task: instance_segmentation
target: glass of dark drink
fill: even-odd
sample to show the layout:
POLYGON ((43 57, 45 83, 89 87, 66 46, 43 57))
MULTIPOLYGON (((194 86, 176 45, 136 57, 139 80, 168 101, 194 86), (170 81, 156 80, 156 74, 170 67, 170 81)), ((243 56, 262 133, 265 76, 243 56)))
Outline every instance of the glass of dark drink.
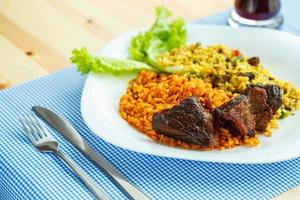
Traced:
POLYGON ((283 17, 280 13, 281 4, 280 0, 235 0, 234 4, 234 8, 231 13, 229 20, 228 18, 228 22, 232 27, 247 26, 259 27, 272 28, 277 28, 281 25, 283 21, 283 17))

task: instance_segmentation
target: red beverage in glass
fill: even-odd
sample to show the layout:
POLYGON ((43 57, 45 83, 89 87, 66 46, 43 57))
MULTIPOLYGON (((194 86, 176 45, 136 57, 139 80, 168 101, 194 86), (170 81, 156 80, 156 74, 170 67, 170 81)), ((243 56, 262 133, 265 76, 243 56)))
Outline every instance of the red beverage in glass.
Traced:
POLYGON ((237 14, 244 18, 256 20, 266 20, 271 18, 278 14, 279 11, 281 6, 280 0, 235 0, 235 3, 234 3, 237 14))
POLYGON ((280 0, 234 0, 234 8, 231 13, 230 17, 228 20, 229 24, 234 27, 247 26, 255 27, 274 28, 279 28, 283 21, 283 16, 279 13, 281 6, 280 0))

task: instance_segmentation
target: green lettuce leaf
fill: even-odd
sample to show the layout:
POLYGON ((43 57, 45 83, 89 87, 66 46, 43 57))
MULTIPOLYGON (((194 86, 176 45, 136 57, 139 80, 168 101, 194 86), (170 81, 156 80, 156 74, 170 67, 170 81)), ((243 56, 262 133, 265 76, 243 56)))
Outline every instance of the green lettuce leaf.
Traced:
POLYGON ((184 20, 181 17, 169 23, 167 19, 173 14, 166 8, 162 6, 156 8, 156 20, 149 30, 139 34, 132 39, 130 49, 129 47, 130 54, 133 60, 127 59, 121 59, 99 56, 94 56, 89 53, 86 48, 78 49, 73 49, 71 60, 74 64, 77 64, 78 69, 82 74, 86 74, 90 72, 118 75, 136 72, 143 70, 151 70, 169 73, 179 73, 183 71, 183 67, 179 66, 175 67, 163 67, 158 64, 158 58, 160 54, 169 51, 186 43, 186 28, 184 20))
POLYGON ((166 8, 161 6, 156 8, 156 19, 154 23, 150 29, 144 32, 140 33, 132 39, 129 49, 131 57, 135 60, 140 61, 147 63, 153 67, 160 71, 165 71, 163 67, 158 64, 158 58, 160 54, 169 51, 174 48, 178 47, 186 43, 187 35, 186 30, 186 26, 185 21, 181 18, 174 19, 170 24, 167 19, 173 14, 166 8))
POLYGON ((119 59, 110 57, 98 56, 93 56, 89 54, 86 48, 81 48, 83 49, 75 49, 72 51, 72 55, 71 59, 72 63, 76 64, 78 68, 78 69, 82 74, 86 74, 90 72, 91 71, 97 73, 109 74, 116 75, 128 74, 129 73, 138 72, 142 70, 154 70, 154 69, 145 63, 132 60, 128 59, 119 59))

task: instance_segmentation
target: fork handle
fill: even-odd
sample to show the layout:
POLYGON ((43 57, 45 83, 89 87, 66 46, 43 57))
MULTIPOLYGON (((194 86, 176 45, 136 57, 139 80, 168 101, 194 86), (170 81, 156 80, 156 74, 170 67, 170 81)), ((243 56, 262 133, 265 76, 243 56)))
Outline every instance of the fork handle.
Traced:
POLYGON ((111 198, 106 195, 104 191, 102 191, 98 185, 83 171, 80 167, 76 165, 74 161, 70 159, 70 158, 60 151, 56 151, 55 153, 63 160, 67 163, 72 170, 79 176, 82 181, 86 186, 86 187, 90 189, 97 199, 102 200, 111 200, 111 198))

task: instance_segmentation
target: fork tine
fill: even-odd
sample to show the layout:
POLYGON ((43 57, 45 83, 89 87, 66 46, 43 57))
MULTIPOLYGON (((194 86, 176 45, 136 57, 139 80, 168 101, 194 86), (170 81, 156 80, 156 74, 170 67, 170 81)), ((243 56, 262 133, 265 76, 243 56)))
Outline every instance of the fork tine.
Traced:
POLYGON ((35 143, 36 142, 36 138, 34 137, 30 131, 30 130, 27 124, 26 123, 24 116, 20 116, 22 117, 19 117, 19 122, 20 120, 23 129, 26 135, 32 143, 35 143))
POLYGON ((27 127, 29 127, 29 132, 33 135, 36 140, 38 140, 42 138, 42 136, 40 136, 38 129, 37 130, 36 126, 32 120, 30 115, 29 114, 25 114, 24 117, 26 124, 27 122, 27 127))
POLYGON ((45 129, 41 124, 34 113, 31 113, 32 118, 40 131, 41 134, 44 134, 44 136, 47 136, 46 130, 45 129))
POLYGON ((40 137, 41 138, 43 138, 45 136, 39 125, 39 123, 35 117, 33 113, 29 113, 31 114, 28 114, 30 120, 32 124, 33 125, 36 132, 40 137))

